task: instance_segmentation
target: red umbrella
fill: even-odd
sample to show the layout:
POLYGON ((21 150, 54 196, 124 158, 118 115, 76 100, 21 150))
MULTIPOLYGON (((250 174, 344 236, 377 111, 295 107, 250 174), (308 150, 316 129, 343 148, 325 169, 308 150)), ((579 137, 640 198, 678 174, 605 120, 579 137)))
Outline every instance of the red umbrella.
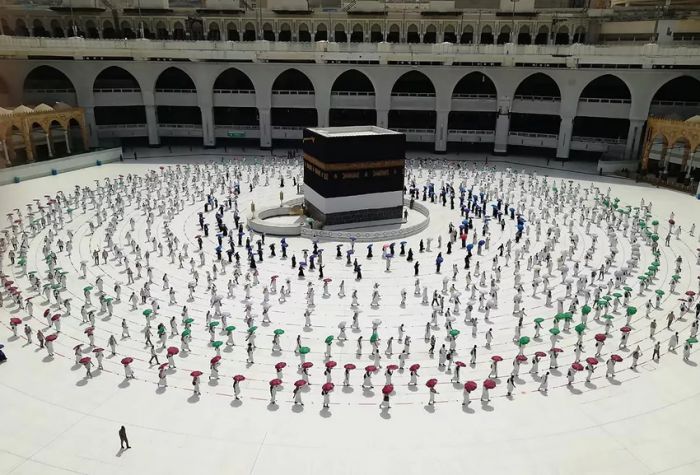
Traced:
POLYGON ((365 370, 368 372, 373 372, 377 371, 377 367, 373 365, 369 365, 365 367, 365 370))
POLYGON ((399 369, 398 365, 394 364, 390 364, 386 366, 389 371, 397 371, 395 370, 399 369))
POLYGON ((102 348, 95 348, 91 351, 94 353, 100 353, 104 351, 104 349, 102 348))
POLYGON ((515 359, 520 362, 526 362, 528 358, 524 355, 522 354, 518 354, 515 359))
POLYGON ((61 315, 59 314, 55 314, 51 317, 51 321, 56 321, 60 319, 61 315))
POLYGON ((297 387, 302 387, 307 384, 306 381, 302 380, 298 380, 293 384, 297 387))
POLYGON ((233 377, 234 381, 239 382, 244 381, 246 379, 244 375, 238 374, 233 377))
POLYGON ((193 377, 198 377, 202 375, 203 373, 200 371, 194 371, 189 374, 193 377))
POLYGON ((587 359, 586 357, 586 362, 591 365, 596 365, 598 364, 598 360, 596 358, 592 357, 588 357, 587 359))
POLYGON ((392 384, 387 384, 382 388, 382 392, 384 395, 388 395, 392 393, 394 390, 394 388, 392 384))
POLYGON ((219 362, 222 358, 220 355, 218 355, 214 357, 209 362, 213 365, 219 362))
POLYGON ((332 279, 330 278, 325 278, 324 277, 323 282, 327 283, 332 282, 332 279))
POLYGON ((501 356, 497 355, 493 355, 491 358, 491 360, 495 362, 499 362, 503 360, 503 358, 501 356))
POLYGON ((282 380, 277 378, 270 380, 269 384, 272 386, 278 386, 282 384, 282 380))
POLYGON ((73 347, 73 351, 77 351, 79 349, 84 345, 81 344, 79 344, 73 347))
POLYGON ((167 355, 169 356, 173 356, 178 354, 179 353, 179 349, 176 347, 168 347, 167 350, 167 355))
POLYGON ((483 386, 487 389, 492 389, 496 387, 496 383, 494 380, 490 379, 486 379, 483 383, 483 386))
POLYGON ((620 355, 616 354, 612 354, 611 357, 611 359, 615 362, 622 362, 623 360, 623 359, 620 355))
POLYGON ((328 392, 328 391, 332 391, 334 388, 334 384, 330 382, 328 382, 322 385, 322 390, 328 392))
POLYGON ((606 339, 607 338, 605 334, 596 334, 594 338, 595 338, 596 341, 600 342, 604 342, 606 339))
POLYGON ((620 331, 624 333, 628 333, 631 332, 632 328, 628 326, 625 326, 621 327, 620 331))
POLYGON ((694 297, 696 294, 697 293, 691 290, 689 290, 685 292, 685 295, 690 297, 694 297))
POLYGON ((159 368, 161 370, 167 369, 169 365, 169 363, 164 363, 160 365, 159 368))
POLYGON ((84 330, 85 335, 86 334, 90 334, 94 332, 95 328, 93 327, 89 327, 84 330))
POLYGON ((577 362, 574 362, 571 366, 574 370, 579 371, 585 370, 582 364, 577 362))
POLYGON ((86 356, 82 358, 78 361, 82 364, 86 364, 90 362, 91 362, 91 358, 88 356, 86 356))
POLYGON ((464 385, 464 389, 468 392, 470 392, 474 391, 478 387, 476 382, 469 380, 471 381, 466 381, 464 385))
POLYGON ((434 378, 427 380, 426 385, 427 387, 432 388, 438 383, 438 380, 434 378))
POLYGON ((46 336, 45 340, 51 342, 56 340, 58 336, 57 334, 52 334, 47 336, 46 336))
POLYGON ((555 353, 560 353, 564 351, 562 349, 557 347, 553 347, 550 351, 554 352, 555 353))
POLYGON ((546 353, 542 351, 536 351, 535 354, 535 356, 541 358, 546 356, 546 353))
POLYGON ((313 365, 313 364, 314 363, 306 361, 308 362, 305 362, 300 366, 304 369, 308 369, 314 366, 313 365))
POLYGON ((126 365, 127 365, 133 362, 133 358, 131 357, 126 357, 121 360, 121 364, 126 365))
POLYGON ((275 364, 275 368, 276 370, 280 370, 286 367, 286 362, 279 362, 275 364))
POLYGON ((455 364, 458 367, 466 367, 466 364, 464 362, 460 361, 456 361, 455 364))
POLYGON ((47 308, 43 313, 44 318, 46 318, 50 313, 50 308, 47 308))
POLYGON ((330 360, 332 361, 327 361, 325 364, 326 368, 331 368, 331 369, 337 366, 337 362, 330 360))
POLYGON ((417 371, 420 367, 420 364, 416 364, 418 363, 411 365, 409 368, 409 370, 413 372, 417 371))
POLYGON ((13 317, 11 318, 10 319, 10 324, 13 325, 20 325, 22 322, 21 318, 13 317))
POLYGON ((356 369, 356 365, 352 363, 348 363, 344 365, 344 368, 348 370, 352 370, 356 369))

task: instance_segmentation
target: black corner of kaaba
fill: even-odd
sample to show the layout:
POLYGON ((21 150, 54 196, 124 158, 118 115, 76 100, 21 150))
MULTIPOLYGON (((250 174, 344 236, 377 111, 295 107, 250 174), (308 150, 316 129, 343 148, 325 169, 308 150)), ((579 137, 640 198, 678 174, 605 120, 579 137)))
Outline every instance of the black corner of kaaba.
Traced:
MULTIPOLYGON (((373 126, 360 126, 317 129, 305 129, 303 139, 304 163, 304 184, 318 195, 314 200, 308 193, 305 198, 308 212, 315 218, 327 224, 390 219, 401 216, 401 201, 395 200, 383 207, 367 195, 361 200, 357 200, 358 209, 347 210, 349 202, 345 201, 342 205, 317 202, 324 199, 347 198, 380 193, 403 192, 405 160, 405 135, 373 126), (367 202, 374 203, 367 209, 367 202), (342 211, 329 211, 338 209, 339 205, 342 211)), ((376 196, 384 199, 387 195, 376 196)))

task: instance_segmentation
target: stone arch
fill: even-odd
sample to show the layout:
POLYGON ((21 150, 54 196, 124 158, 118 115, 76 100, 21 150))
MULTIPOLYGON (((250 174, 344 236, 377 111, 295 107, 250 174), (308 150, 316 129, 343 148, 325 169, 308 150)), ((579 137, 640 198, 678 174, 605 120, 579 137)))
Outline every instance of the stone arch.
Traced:
POLYGON ((311 36, 309 28, 307 24, 302 22, 299 26, 298 31, 298 41, 301 42, 310 42, 311 40, 311 36))
POLYGON ((207 40, 212 41, 220 41, 221 39, 221 33, 218 22, 211 21, 208 26, 207 36, 207 40))
POLYGON ((236 68, 228 68, 220 73, 214 82, 213 87, 214 90, 227 90, 250 91, 255 91, 254 85, 249 76, 236 68))
POLYGON ((510 42, 511 34, 511 27, 508 25, 502 25, 501 29, 497 38, 497 44, 504 44, 510 42))
POLYGON ((228 41, 240 41, 240 36, 236 23, 230 21, 227 25, 227 37, 228 41))
POLYGON ((29 31, 24 20, 18 18, 15 22, 15 35, 18 36, 30 36, 29 31))
POLYGON ((316 32, 314 36, 314 41, 327 41, 328 39, 328 35, 327 26, 323 23, 319 23, 316 27, 316 32))
POLYGON ((677 102, 687 102, 700 103, 700 80, 687 75, 681 75, 667 81, 657 88, 652 97, 652 103, 657 102, 663 103, 664 102, 670 103, 677 102))
POLYGON ((420 36, 418 32, 418 28, 416 24, 410 24, 407 29, 406 38, 406 42, 409 43, 420 43, 420 36))
POLYGON ((389 27, 389 31, 387 35, 387 42, 394 43, 399 43, 400 41, 400 26, 397 24, 393 24, 389 27))
POLYGON ((480 71, 473 71, 463 76, 455 85, 452 91, 452 98, 469 95, 490 96, 488 97, 498 98, 498 93, 497 88, 492 78, 480 71))
POLYGON ((590 81, 584 88, 579 96, 579 100, 592 98, 617 99, 631 101, 631 90, 627 83, 616 75, 610 74, 604 74, 590 81))
POLYGON ((190 76, 182 70, 176 67, 169 67, 160 73, 155 82, 155 90, 169 90, 173 89, 182 90, 188 90, 192 92, 196 92, 196 85, 190 76))
POLYGON ((53 19, 50 23, 50 31, 52 36, 58 38, 64 37, 65 35, 63 28, 60 23, 58 19, 53 19))
POLYGON ((291 27, 290 27, 289 23, 286 23, 286 22, 281 24, 280 29, 278 36, 278 40, 282 42, 287 42, 291 41, 292 37, 291 27))
POLYGON ((121 32, 123 37, 126 38, 130 39, 134 39, 136 38, 136 34, 132 27, 131 22, 125 20, 121 22, 121 32))
POLYGON ((473 26, 469 25, 465 25, 461 33, 460 40, 460 44, 472 44, 474 41, 474 30, 473 26))
POLYGON ((492 28, 490 25, 484 25, 482 28, 480 35, 480 42, 483 44, 493 44, 495 39, 494 36, 492 28))
POLYGON ((273 30, 272 25, 268 22, 267 22, 262 25, 262 28, 263 40, 270 41, 275 41, 275 33, 273 30))
POLYGON ((520 44, 531 44, 532 40, 531 34, 530 31, 530 27, 527 25, 522 25, 519 30, 517 39, 517 43, 520 44))
POLYGON ((307 75, 295 68, 290 68, 279 74, 275 79, 272 85, 273 94, 276 91, 286 91, 290 90, 297 91, 306 91, 312 94, 315 93, 315 88, 312 81, 307 75))
POLYGON ((583 26, 578 26, 575 30, 573 37, 573 43, 585 43, 586 33, 585 27, 583 26))
POLYGON ((381 42, 384 38, 383 37, 382 28, 379 24, 375 23, 371 25, 370 32, 370 41, 373 43, 381 42))
POLYGON ((457 39, 455 31, 455 26, 451 24, 449 24, 445 26, 443 34, 443 40, 444 42, 453 43, 453 44, 457 42, 457 39))
POLYGON ((33 26, 32 31, 34 36, 37 37, 50 37, 51 33, 44 28, 43 23, 40 19, 34 19, 32 24, 33 26))
POLYGON ((555 38, 555 44, 569 44, 570 42, 569 28, 565 25, 561 25, 558 29, 555 38))
POLYGON ((65 73, 52 66, 43 65, 35 68, 30 71, 25 78, 23 88, 25 92, 29 90, 42 90, 49 89, 64 90, 75 93, 75 88, 72 82, 65 73))
POLYGON ((186 34, 184 26, 182 22, 178 21, 174 23, 173 30, 173 39, 176 40, 185 40, 186 38, 186 34))
POLYGON ((251 22, 247 22, 244 27, 243 40, 244 41, 255 41, 256 39, 256 34, 255 25, 251 22))
POLYGON ((539 27, 537 34, 535 37, 535 44, 540 45, 544 45, 548 44, 549 32, 549 28, 545 25, 543 25, 539 27))
POLYGON ((104 39, 118 39, 118 33, 110 20, 105 20, 102 24, 102 35, 104 39))
POLYGON ((92 39, 98 39, 99 37, 99 32, 96 26, 96 23, 92 20, 87 20, 85 23, 86 37, 92 39))
POLYGON ((436 43, 437 39, 437 29, 435 25, 433 24, 429 24, 426 28, 423 37, 423 43, 431 44, 436 43))
POLYGON ((553 97, 561 98, 561 94, 560 87, 554 79, 548 75, 543 73, 534 73, 521 81, 515 90, 514 97, 523 96, 530 96, 553 97))
POLYGON ((352 28, 352 34, 351 32, 350 42, 358 43, 364 41, 364 34, 362 25, 360 23, 356 23, 352 28))
POLYGON ((345 26, 341 23, 337 23, 334 29, 334 40, 337 42, 347 42, 347 34, 345 30, 345 26))
POLYGON ((428 76, 421 72, 416 70, 412 70, 401 75, 393 84, 391 94, 394 95, 399 95, 415 93, 425 93, 434 95, 436 90, 434 85, 428 76))
POLYGON ((93 83, 93 92, 105 89, 136 89, 141 90, 140 83, 131 73, 120 67, 116 66, 111 66, 102 70, 96 77, 93 83))
POLYGON ((373 96, 376 92, 376 87, 370 78, 364 73, 355 69, 349 69, 338 75, 332 84, 331 92, 358 92, 371 93, 373 96))

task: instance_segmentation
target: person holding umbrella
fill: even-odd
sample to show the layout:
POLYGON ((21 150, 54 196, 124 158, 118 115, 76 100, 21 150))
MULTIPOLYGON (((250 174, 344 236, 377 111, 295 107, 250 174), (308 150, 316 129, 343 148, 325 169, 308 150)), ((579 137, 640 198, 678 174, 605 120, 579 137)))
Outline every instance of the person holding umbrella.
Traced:
POLYGON ((101 371, 102 370, 104 369, 102 363, 104 356, 104 349, 100 348, 97 348, 93 349, 93 353, 94 353, 98 363, 98 365, 97 369, 101 371))
POLYGON ((586 382, 590 384, 591 378, 595 370, 595 365, 598 361, 594 358, 587 358, 586 361, 587 362, 586 367, 587 373, 586 382))
POLYGON ((328 382, 324 384, 323 383, 321 394, 323 398, 323 403, 322 407, 325 408, 329 408, 330 398, 330 393, 334 388, 334 387, 333 383, 328 382))
POLYGON ((410 375, 410 380, 408 384, 410 386, 416 386, 417 384, 417 377, 419 376, 417 372, 419 370, 420 366, 419 364, 414 364, 409 367, 410 375))
POLYGON ((245 376, 238 374, 233 377, 234 382, 233 384, 234 394, 235 400, 240 400, 240 382, 245 380, 245 376))
POLYGON ((387 409, 387 410, 391 408, 390 403, 390 395, 393 391, 394 390, 393 385, 385 385, 382 390, 382 392, 383 396, 382 401, 379 405, 380 409, 387 409))
POLYGON ((365 368, 365 373, 363 378, 362 388, 365 389, 372 389, 373 387, 371 379, 372 371, 374 371, 374 366, 370 365, 365 368))
POLYGON ((200 388, 200 377, 202 373, 201 371, 193 371, 191 374, 192 378, 193 378, 192 382, 193 388, 193 393, 196 397, 201 395, 200 388))
POLYGON ((299 405, 303 406, 304 404, 302 400, 302 395, 301 388, 307 383, 303 380, 299 380, 295 382, 295 388, 293 392, 294 400, 294 405, 300 404, 299 405))
POLYGON ((639 344, 634 351, 632 353, 632 364, 629 369, 636 370, 639 357, 643 355, 642 354, 639 344))
POLYGON ((429 389, 429 398, 428 405, 430 406, 434 405, 435 400, 435 394, 439 394, 438 393, 435 388, 437 384, 437 379, 431 379, 427 381, 426 385, 429 389))
POLYGON ((690 359, 690 352, 692 348, 692 344, 688 341, 686 341, 683 348, 683 360, 687 363, 690 359))
POLYGON ((167 375, 166 371, 169 365, 168 363, 164 363, 159 366, 159 371, 158 375, 159 379, 157 386, 158 388, 163 387, 167 387, 167 375))
POLYGON ((547 371, 542 377, 540 384, 537 390, 546 394, 548 390, 548 378, 551 372, 547 371))
POLYGON ((279 386, 283 383, 282 382, 279 378, 275 378, 269 382, 270 388, 270 394, 271 398, 270 400, 270 404, 274 405, 278 404, 276 402, 276 395, 279 390, 279 386))
POLYGON ((135 379, 135 376, 133 371, 131 367, 130 368, 130 363, 133 362, 133 358, 129 357, 124 357, 121 361, 124 367, 125 373, 125 377, 127 380, 130 379, 135 379))
POLYGON ((91 371, 92 365, 91 358, 87 356, 80 359, 80 363, 83 364, 86 370, 86 378, 90 378, 90 380, 93 376, 91 371))
POLYGON ((476 383, 473 381, 468 381, 464 383, 463 396, 463 401, 462 406, 466 406, 465 407, 469 406, 470 402, 470 396, 471 392, 475 390, 477 387, 476 383))
POLYGON ((343 385, 347 387, 348 385, 349 387, 349 379, 350 371, 356 368, 356 367, 353 363, 348 363, 344 365, 344 378, 343 385))

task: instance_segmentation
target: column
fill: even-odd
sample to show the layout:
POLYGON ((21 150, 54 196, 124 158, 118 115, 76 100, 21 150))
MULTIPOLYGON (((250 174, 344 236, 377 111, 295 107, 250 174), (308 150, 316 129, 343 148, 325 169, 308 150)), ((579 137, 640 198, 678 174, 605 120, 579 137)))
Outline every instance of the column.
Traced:
POLYGON ((147 124, 148 136, 148 141, 149 147, 156 147, 160 146, 160 140, 158 130, 158 125, 157 110, 155 105, 146 105, 145 108, 147 124))
POLYGON ((645 123, 645 119, 630 119, 630 124, 625 150, 625 154, 624 156, 626 160, 634 160, 638 158, 642 131, 645 123))
POLYGON ((215 137, 214 121, 213 116, 213 108, 211 104, 207 104, 203 105, 200 105, 201 114, 202 118, 202 126, 203 144, 205 148, 215 147, 216 140, 215 137))
POLYGON ((65 129, 64 132, 64 137, 66 148, 67 154, 71 155, 70 154, 72 153, 70 145, 70 139, 68 131, 68 129, 65 129))
POLYGON ((317 121, 318 127, 329 127, 329 108, 327 107, 318 107, 317 110, 317 121))
POLYGON ((98 137, 98 133, 93 106, 84 106, 86 123, 88 129, 89 141, 89 146, 92 148, 98 146, 99 141, 98 137))
POLYGON ((30 130, 26 130, 22 132, 23 136, 23 139, 25 147, 27 158, 27 163, 31 163, 35 161, 34 147, 32 138, 30 130))
POLYGON ((46 133, 46 138, 45 136, 49 158, 53 158, 54 154, 53 153, 50 134, 50 128, 46 133))
POLYGON ((494 154, 507 154, 509 128, 510 116, 509 112, 510 104, 509 98, 505 98, 504 100, 500 101, 498 111, 495 134, 494 145, 494 154))
POLYGON ((11 162, 9 156, 8 149, 7 140, 3 140, 2 142, 5 160, 6 164, 8 167, 11 166, 11 162))
POLYGON ((271 149, 271 113, 269 107, 264 109, 258 109, 259 121, 260 145, 261 149, 271 149))
POLYGON ((435 128, 435 139, 434 152, 445 153, 447 148, 447 134, 449 111, 437 111, 437 114, 435 128))
POLYGON ((385 109, 379 109, 376 111, 377 117, 376 115, 377 125, 378 127, 387 128, 388 128, 388 117, 389 111, 385 109))
POLYGON ((573 125, 573 117, 561 117, 560 127, 558 137, 556 156, 557 159, 565 160, 569 158, 570 147, 573 125))

